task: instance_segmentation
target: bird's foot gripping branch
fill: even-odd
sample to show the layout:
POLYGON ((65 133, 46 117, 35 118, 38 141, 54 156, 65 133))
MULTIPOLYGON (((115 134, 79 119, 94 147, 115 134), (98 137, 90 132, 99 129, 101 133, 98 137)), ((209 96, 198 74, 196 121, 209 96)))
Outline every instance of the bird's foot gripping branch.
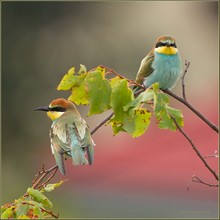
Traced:
POLYGON ((145 90, 136 98, 131 88, 134 85, 138 86, 143 90, 142 86, 138 85, 132 80, 127 79, 114 71, 106 67, 100 66, 89 71, 86 70, 85 66, 82 65, 78 72, 75 72, 75 68, 71 68, 64 76, 57 88, 59 90, 70 90, 71 94, 68 99, 79 105, 81 104, 90 106, 88 116, 96 114, 100 114, 112 108, 113 113, 111 118, 106 122, 111 125, 115 135, 121 132, 126 132, 133 137, 137 137, 143 135, 149 126, 152 115, 156 116, 158 127, 164 129, 177 130, 177 127, 173 119, 173 117, 181 128, 183 125, 183 116, 182 112, 169 106, 169 97, 159 89, 158 83, 153 84, 152 87, 145 90))

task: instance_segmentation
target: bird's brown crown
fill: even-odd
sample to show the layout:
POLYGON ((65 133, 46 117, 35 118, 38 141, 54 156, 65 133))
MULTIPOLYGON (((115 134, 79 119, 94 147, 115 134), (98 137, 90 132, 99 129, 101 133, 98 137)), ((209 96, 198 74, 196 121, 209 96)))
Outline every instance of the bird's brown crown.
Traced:
POLYGON ((70 104, 70 102, 62 98, 58 98, 60 99, 56 99, 51 102, 49 106, 51 108, 57 107, 68 108, 68 107, 70 104))
POLYGON ((156 44, 154 50, 156 52, 162 54, 170 55, 174 55, 174 54, 178 53, 178 52, 175 40, 174 38, 170 36, 165 35, 160 37, 159 37, 156 42, 156 44))

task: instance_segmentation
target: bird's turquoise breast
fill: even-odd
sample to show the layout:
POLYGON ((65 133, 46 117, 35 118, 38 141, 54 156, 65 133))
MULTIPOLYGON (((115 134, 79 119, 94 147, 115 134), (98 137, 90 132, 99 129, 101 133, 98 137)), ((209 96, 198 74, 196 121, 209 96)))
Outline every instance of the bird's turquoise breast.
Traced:
POLYGON ((145 87, 149 87, 150 86, 154 83, 159 82, 159 87, 162 89, 170 89, 174 87, 180 75, 182 70, 181 65, 181 60, 178 54, 170 55, 163 54, 155 52, 155 56, 154 60, 152 64, 153 71, 152 74, 145 79, 144 82, 145 87))

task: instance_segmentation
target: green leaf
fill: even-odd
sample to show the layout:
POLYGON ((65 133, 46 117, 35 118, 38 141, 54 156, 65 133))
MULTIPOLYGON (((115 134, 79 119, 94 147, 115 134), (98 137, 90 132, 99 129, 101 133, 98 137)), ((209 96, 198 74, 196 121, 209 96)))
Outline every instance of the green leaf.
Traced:
POLYGON ((78 76, 74 75, 75 73, 75 67, 73 67, 67 72, 69 73, 65 74, 57 88, 57 90, 68 90, 72 88, 77 82, 78 80, 78 76))
POLYGON ((150 86, 152 87, 154 92, 157 93, 159 90, 159 83, 155 83, 150 86))
POLYGON ((77 105, 84 104, 82 105, 86 104, 85 105, 89 104, 88 93, 88 92, 85 85, 85 80, 87 76, 87 73, 83 74, 79 76, 78 75, 78 80, 76 84, 72 87, 72 92, 71 97, 70 95, 68 99, 77 104, 77 105))
POLYGON ((181 111, 177 109, 171 108, 172 107, 168 106, 169 102, 169 100, 168 96, 161 91, 159 89, 157 84, 153 84, 152 86, 154 93, 154 112, 157 119, 158 127, 162 129, 168 129, 174 131, 177 129, 176 125, 173 119, 173 117, 181 128, 184 124, 183 119, 183 115, 181 111), (171 116, 172 114, 172 118, 171 116))
MULTIPOLYGON (((169 115, 173 115, 172 116, 176 121, 179 126, 182 127, 184 126, 183 115, 182 111, 178 109, 173 108, 169 106, 167 106, 167 111, 169 115)), ((175 126, 176 128, 176 125, 175 126)))
POLYGON ((115 78, 111 80, 112 93, 111 96, 111 106, 114 112, 114 118, 110 120, 113 122, 119 123, 123 122, 127 114, 128 113, 124 110, 124 106, 125 106, 132 101, 133 101, 134 98, 132 90, 128 87, 128 83, 127 80, 123 79, 118 78, 120 77, 115 77, 115 78))
POLYGON ((124 110, 129 112, 130 115, 133 115, 135 110, 139 108, 140 106, 141 105, 145 103, 149 103, 153 100, 154 96, 154 92, 150 89, 147 90, 143 92, 135 99, 129 103, 125 106, 124 105, 124 110))
POLYGON ((14 208, 16 207, 12 206, 10 207, 5 210, 4 211, 1 215, 1 219, 11 219, 12 218, 14 213, 14 208))
POLYGON ((53 206, 53 205, 49 199, 38 190, 36 190, 32 188, 28 188, 27 192, 33 199, 34 200, 50 208, 54 207, 53 206))
POLYGON ((43 204, 32 200, 28 202, 31 204, 33 204, 32 208, 33 212, 32 215, 38 217, 39 218, 43 218, 45 213, 42 211, 41 207, 43 207, 43 204))
POLYGON ((20 217, 21 216, 26 216, 26 215, 30 209, 31 208, 33 208, 29 206, 31 205, 26 204, 18 203, 15 209, 16 216, 20 217))
POLYGON ((60 182, 53 184, 47 184, 45 188, 43 189, 47 192, 50 192, 54 190, 55 188, 60 186, 61 185, 66 181, 68 180, 61 180, 60 182))
POLYGON ((87 74, 89 75, 86 78, 86 86, 88 90, 88 96, 90 105, 90 109, 88 115, 99 114, 109 109, 111 109, 110 108, 111 87, 109 82, 106 78, 105 80, 104 69, 99 67, 94 71, 87 74))
POLYGON ((112 120, 112 121, 109 122, 111 123, 114 135, 116 135, 120 132, 125 132, 125 130, 123 128, 123 124, 118 122, 116 122, 112 120))
POLYGON ((161 116, 157 118, 158 120, 158 127, 162 129, 167 129, 175 131, 176 129, 175 123, 173 121, 169 115, 164 112, 165 113, 161 114, 161 116))
POLYGON ((132 90, 128 87, 128 83, 127 80, 119 78, 120 77, 116 77, 112 79, 111 79, 110 83, 112 88, 111 101, 111 106, 114 112, 114 116, 110 121, 109 123, 113 126, 112 127, 114 134, 115 135, 122 131, 125 131, 125 129, 123 128, 125 121, 129 117, 126 110, 124 109, 124 105, 125 106, 132 101, 133 101, 134 98, 132 90))
POLYGON ((25 215, 20 215, 22 216, 18 216, 17 219, 31 219, 29 217, 25 215))
POLYGON ((29 197, 28 197, 24 199, 26 200, 24 201, 27 201, 30 205, 31 210, 30 208, 30 210, 27 214, 27 216, 32 216, 32 217, 34 216, 39 218, 43 218, 45 213, 43 211, 41 208, 44 208, 44 205, 43 204, 33 200, 29 197))
POLYGON ((40 206, 35 205, 33 208, 33 215, 38 217, 39 218, 43 218, 43 216, 44 216, 40 207, 40 206))
POLYGON ((122 80, 120 77, 116 76, 116 77, 110 79, 110 83, 112 88, 116 87, 118 83, 122 80))
POLYGON ((134 137, 138 137, 144 134, 148 127, 150 123, 151 115, 151 114, 147 109, 142 108, 135 110, 133 118, 129 117, 125 120, 124 126, 123 124, 123 129, 128 132, 128 133, 132 135, 133 139, 134 137))

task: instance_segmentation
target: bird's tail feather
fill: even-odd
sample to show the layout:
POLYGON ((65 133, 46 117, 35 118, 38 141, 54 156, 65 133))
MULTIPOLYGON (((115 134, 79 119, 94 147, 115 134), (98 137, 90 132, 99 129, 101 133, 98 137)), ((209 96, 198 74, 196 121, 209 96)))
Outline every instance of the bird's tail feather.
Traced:
POLYGON ((82 148, 78 146, 74 146, 71 151, 72 160, 74 165, 87 165, 88 163, 88 161, 85 156, 84 152, 82 148))
POLYGON ((63 175, 66 175, 66 173, 64 161, 64 155, 65 154, 61 153, 54 152, 54 156, 57 164, 60 171, 63 175))
POLYGON ((86 150, 88 159, 89 165, 92 165, 94 160, 94 149, 93 145, 89 145, 91 146, 88 146, 84 149, 86 150))

